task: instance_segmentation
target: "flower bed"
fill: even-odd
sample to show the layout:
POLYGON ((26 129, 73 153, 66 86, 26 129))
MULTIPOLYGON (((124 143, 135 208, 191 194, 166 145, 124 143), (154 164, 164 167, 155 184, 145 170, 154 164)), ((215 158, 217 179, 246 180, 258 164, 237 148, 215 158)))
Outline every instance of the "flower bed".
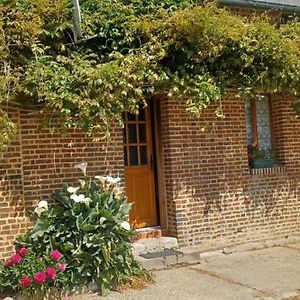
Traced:
MULTIPOLYGON (((131 276, 137 276, 145 274, 133 257, 131 240, 134 235, 127 220, 131 205, 127 203, 123 195, 117 196, 115 192, 116 185, 120 179, 107 176, 96 176, 96 181, 85 176, 76 187, 65 185, 63 191, 54 195, 55 205, 50 205, 42 199, 34 210, 38 218, 32 229, 16 241, 17 252, 7 261, 0 265, 0 292, 10 295, 22 292, 31 295, 44 294, 44 298, 55 290, 63 293, 81 290, 89 283, 93 282, 99 286, 101 294, 105 294, 112 288, 129 280, 131 276)), ((86 165, 79 165, 83 170, 84 176, 86 171, 86 165)))
POLYGON ((66 276, 63 274, 66 270, 66 264, 62 255, 58 250, 54 250, 49 253, 45 253, 44 255, 38 256, 31 250, 25 247, 21 247, 7 260, 3 264, 0 268, 0 289, 4 295, 8 295, 21 294, 26 298, 27 295, 29 299, 33 299, 37 295, 45 295, 47 298, 47 294, 51 293, 57 299, 62 295, 66 284, 66 276))

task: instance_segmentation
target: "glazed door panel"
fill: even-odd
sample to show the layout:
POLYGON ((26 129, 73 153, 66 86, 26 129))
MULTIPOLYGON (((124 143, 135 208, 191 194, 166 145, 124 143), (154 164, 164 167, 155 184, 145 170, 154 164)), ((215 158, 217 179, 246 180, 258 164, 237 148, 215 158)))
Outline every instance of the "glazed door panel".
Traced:
POLYGON ((155 187, 153 161, 153 156, 151 126, 151 118, 149 107, 144 108, 141 104, 140 106, 138 115, 127 113, 125 115, 125 123, 123 135, 124 139, 125 182, 126 194, 129 202, 133 203, 133 207, 130 214, 130 223, 135 228, 139 228, 157 225, 157 215, 155 197, 155 187))

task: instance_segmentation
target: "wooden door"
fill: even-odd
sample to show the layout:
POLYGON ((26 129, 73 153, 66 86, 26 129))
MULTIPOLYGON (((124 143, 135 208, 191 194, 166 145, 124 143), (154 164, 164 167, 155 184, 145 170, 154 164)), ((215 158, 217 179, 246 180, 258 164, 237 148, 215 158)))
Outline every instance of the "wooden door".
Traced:
POLYGON ((124 140, 125 181, 126 194, 129 202, 133 203, 133 207, 130 214, 130 222, 133 228, 140 228, 157 225, 157 216, 155 196, 155 187, 153 161, 153 153, 151 127, 151 117, 149 107, 144 108, 141 104, 139 110, 139 115, 125 113, 124 140))

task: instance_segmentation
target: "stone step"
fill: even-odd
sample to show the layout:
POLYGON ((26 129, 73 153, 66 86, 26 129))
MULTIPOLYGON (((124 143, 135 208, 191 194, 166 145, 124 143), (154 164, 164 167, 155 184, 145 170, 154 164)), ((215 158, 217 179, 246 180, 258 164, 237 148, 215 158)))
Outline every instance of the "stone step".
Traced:
POLYGON ((135 256, 140 256, 138 255, 142 254, 157 252, 162 251, 166 249, 178 249, 178 243, 176 238, 170 237, 160 237, 158 238, 154 238, 140 239, 134 242, 133 245, 133 252, 135 256))
POLYGON ((165 246, 157 247, 152 245, 158 245, 159 243, 156 238, 151 241, 142 241, 143 245, 140 244, 135 246, 136 248, 135 257, 146 270, 155 270, 166 269, 171 267, 189 264, 196 264, 211 257, 227 255, 231 253, 260 250, 266 248, 282 246, 289 248, 296 248, 300 241, 300 235, 291 235, 289 237, 271 240, 264 240, 253 242, 233 245, 216 249, 207 248, 201 245, 181 248, 178 248, 177 240, 173 238, 166 238, 165 240, 161 240, 161 244, 165 246), (148 244, 148 249, 153 251, 149 251, 147 252, 153 255, 142 255, 146 253, 147 246, 148 244), (163 251, 167 249, 176 249, 176 251, 163 251))
MULTIPOLYGON (((147 258, 142 254, 143 256, 140 255, 136 256, 137 261, 147 270, 157 270, 166 269, 171 267, 184 265, 189 264, 195 264, 200 262, 201 255, 199 251, 194 249, 185 248, 174 251, 176 253, 171 253, 168 251, 162 251, 150 253, 154 255, 147 258)), ((213 256, 216 255, 214 252, 213 256)), ((221 252, 217 254, 220 254, 222 253, 221 252)))

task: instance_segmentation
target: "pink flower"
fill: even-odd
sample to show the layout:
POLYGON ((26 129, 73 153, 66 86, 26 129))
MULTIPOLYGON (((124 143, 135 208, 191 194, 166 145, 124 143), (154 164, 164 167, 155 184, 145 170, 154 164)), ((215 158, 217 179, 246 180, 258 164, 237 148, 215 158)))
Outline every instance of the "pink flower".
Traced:
POLYGON ((38 284, 40 284, 45 283, 46 279, 46 274, 43 272, 39 272, 35 274, 34 277, 34 282, 38 284))
POLYGON ((51 250, 50 256, 53 261, 58 261, 62 256, 62 254, 57 250, 53 250, 52 252, 51 250))
POLYGON ((25 288, 31 285, 32 281, 30 277, 29 276, 25 276, 21 279, 20 283, 21 287, 25 288))
POLYGON ((19 254, 15 254, 10 257, 12 258, 10 258, 13 264, 19 264, 22 260, 22 258, 19 254))
POLYGON ((13 265, 13 263, 11 259, 7 260, 4 264, 4 267, 8 268, 9 267, 13 265))
POLYGON ((64 263, 60 263, 58 266, 59 270, 63 272, 64 272, 66 268, 66 264, 64 263))
POLYGON ((52 279, 54 279, 55 278, 57 273, 55 269, 52 267, 48 267, 45 272, 45 273, 47 277, 47 278, 52 279))
POLYGON ((20 248, 18 252, 21 257, 25 257, 26 256, 28 252, 28 248, 24 247, 23 247, 21 248, 20 248))

